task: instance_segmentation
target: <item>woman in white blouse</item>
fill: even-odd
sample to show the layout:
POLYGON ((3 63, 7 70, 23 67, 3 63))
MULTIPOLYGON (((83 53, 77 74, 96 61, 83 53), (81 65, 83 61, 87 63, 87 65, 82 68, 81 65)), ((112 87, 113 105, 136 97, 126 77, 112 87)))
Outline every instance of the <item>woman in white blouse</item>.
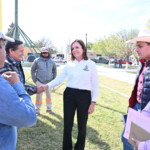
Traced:
POLYGON ((75 111, 77 110, 78 132, 77 142, 76 143, 74 149, 77 150, 84 150, 85 145, 86 131, 86 127, 88 116, 88 114, 92 114, 94 112, 96 100, 97 100, 99 83, 97 70, 96 67, 95 63, 88 59, 87 54, 87 50, 83 41, 81 40, 75 40, 71 45, 71 62, 68 62, 66 66, 64 68, 59 76, 49 83, 42 88, 46 88, 45 89, 51 88, 60 84, 68 77, 68 80, 66 84, 66 88, 64 92, 63 98, 64 104, 64 127, 63 146, 63 150, 72 150, 72 139, 71 135, 74 119, 75 111), (92 91, 92 97, 91 94, 91 89, 92 91))

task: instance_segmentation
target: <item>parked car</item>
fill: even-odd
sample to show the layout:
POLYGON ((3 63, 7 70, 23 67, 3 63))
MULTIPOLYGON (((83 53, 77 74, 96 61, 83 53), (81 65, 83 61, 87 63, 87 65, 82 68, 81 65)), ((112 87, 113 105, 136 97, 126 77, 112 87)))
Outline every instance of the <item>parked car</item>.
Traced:
POLYGON ((110 58, 110 63, 114 63, 114 58, 110 58))
POLYGON ((36 58, 40 57, 36 55, 35 56, 33 55, 29 55, 27 59, 28 62, 33 62, 36 58))
POLYGON ((67 59, 66 61, 65 59, 61 57, 57 57, 53 59, 56 63, 67 63, 67 59))
POLYGON ((96 63, 101 63, 108 64, 109 62, 109 60, 108 60, 103 57, 97 57, 93 59, 90 59, 96 63))
MULTIPOLYGON (((124 60, 122 60, 122 64, 126 64, 126 61, 124 60)), ((132 62, 130 61, 128 61, 128 64, 132 65, 132 62)), ((119 60, 118 59, 117 64, 119 64, 119 60)))
POLYGON ((61 57, 60 59, 62 62, 63 63, 67 63, 67 60, 61 57))

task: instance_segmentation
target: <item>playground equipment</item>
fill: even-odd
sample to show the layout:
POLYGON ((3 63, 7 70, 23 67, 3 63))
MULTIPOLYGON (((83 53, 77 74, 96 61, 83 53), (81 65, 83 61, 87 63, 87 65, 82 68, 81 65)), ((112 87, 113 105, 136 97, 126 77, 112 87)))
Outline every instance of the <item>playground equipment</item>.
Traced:
POLYGON ((32 53, 35 57, 36 58, 35 52, 36 54, 38 53, 36 49, 39 49, 37 50, 41 51, 35 44, 25 33, 19 26, 18 23, 18 0, 15 0, 15 24, 13 28, 5 34, 8 35, 8 34, 13 38, 19 40, 19 35, 23 38, 26 44, 29 48, 32 53))

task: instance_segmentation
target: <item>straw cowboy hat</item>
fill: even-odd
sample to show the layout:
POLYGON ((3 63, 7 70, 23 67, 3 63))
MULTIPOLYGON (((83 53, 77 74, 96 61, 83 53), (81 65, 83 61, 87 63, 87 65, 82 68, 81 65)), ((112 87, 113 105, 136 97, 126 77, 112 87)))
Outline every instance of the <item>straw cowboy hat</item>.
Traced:
POLYGON ((140 31, 138 35, 139 36, 135 38, 128 41, 125 42, 127 43, 135 43, 139 41, 140 42, 150 42, 150 30, 146 29, 144 29, 140 31))

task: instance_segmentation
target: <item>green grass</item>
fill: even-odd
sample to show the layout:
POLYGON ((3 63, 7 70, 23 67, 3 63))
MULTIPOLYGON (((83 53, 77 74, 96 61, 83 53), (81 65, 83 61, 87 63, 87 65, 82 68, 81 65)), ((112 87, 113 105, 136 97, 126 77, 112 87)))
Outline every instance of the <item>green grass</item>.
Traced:
MULTIPOLYGON (((86 141, 85 150, 122 150, 121 134, 123 129, 123 124, 121 115, 126 113, 128 104, 128 99, 101 86, 99 88, 99 94, 96 105, 95 110, 93 114, 89 116, 87 127, 87 136, 86 141)), ((43 103, 42 108, 41 115, 37 117, 37 123, 33 127, 27 128, 19 128, 18 135, 18 139, 17 150, 62 150, 63 130, 63 92, 65 89, 65 81, 60 85, 52 89, 52 100, 53 104, 52 108, 55 113, 54 115, 49 114, 45 112, 46 108, 45 101, 45 93, 43 96, 43 103)), ((113 89, 123 93, 123 94, 130 95, 132 87, 132 85, 127 83, 108 78, 107 77, 99 76, 100 83, 113 89)), ((73 145, 75 144, 77 135, 77 120, 75 115, 74 125, 72 135, 73 145)), ((26 80, 30 76, 30 72, 25 72, 26 80)), ((27 81, 28 84, 33 84, 32 79, 30 78, 27 81)), ((35 104, 35 94, 31 97, 34 104, 35 104)))
POLYGON ((124 94, 130 96, 133 88, 133 85, 128 83, 117 80, 107 77, 103 76, 99 76, 99 83, 104 85, 108 87, 124 94))

